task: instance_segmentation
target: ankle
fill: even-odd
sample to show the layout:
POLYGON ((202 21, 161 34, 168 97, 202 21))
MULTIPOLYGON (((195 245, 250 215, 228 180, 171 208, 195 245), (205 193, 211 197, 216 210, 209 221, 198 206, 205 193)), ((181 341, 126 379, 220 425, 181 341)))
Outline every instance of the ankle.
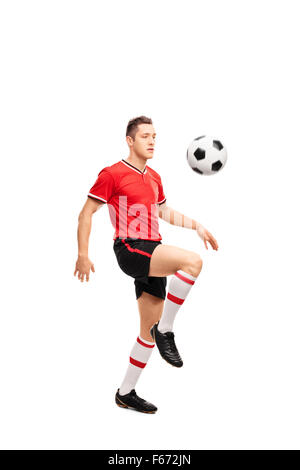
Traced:
POLYGON ((157 328, 159 331, 159 332, 164 334, 164 333, 168 332, 173 331, 173 328, 171 324, 167 322, 160 321, 157 328))

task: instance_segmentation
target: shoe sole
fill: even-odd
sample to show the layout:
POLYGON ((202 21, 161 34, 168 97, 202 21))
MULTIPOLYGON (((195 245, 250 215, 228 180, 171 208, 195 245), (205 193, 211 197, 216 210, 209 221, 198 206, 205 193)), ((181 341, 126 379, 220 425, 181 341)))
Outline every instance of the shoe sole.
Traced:
POLYGON ((119 398, 116 398, 116 401, 117 399, 119 403, 116 402, 117 406, 122 408, 134 410, 135 411, 144 413, 149 414, 154 414, 157 412, 155 411, 148 411, 138 410, 135 408, 129 406, 120 401, 119 398))
MULTIPOLYGON (((182 367, 183 365, 183 364, 179 366, 177 366, 167 361, 161 354, 160 352, 160 354, 161 356, 164 361, 168 364, 177 369, 182 367)), ((155 335, 155 331, 153 328, 153 336, 151 333, 151 335, 153 338, 156 344, 157 344, 156 341, 155 335)))

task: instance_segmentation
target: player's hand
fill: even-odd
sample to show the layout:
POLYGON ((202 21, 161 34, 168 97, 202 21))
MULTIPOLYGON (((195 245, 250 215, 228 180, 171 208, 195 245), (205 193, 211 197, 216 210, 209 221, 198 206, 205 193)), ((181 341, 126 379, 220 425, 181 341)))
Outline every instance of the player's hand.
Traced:
POLYGON ((95 269, 93 264, 89 259, 87 256, 80 256, 79 254, 76 264, 74 274, 75 277, 78 272, 78 279, 82 282, 84 282, 84 278, 86 275, 86 280, 88 283, 89 279, 90 271, 95 272, 95 269))
POLYGON ((215 250, 218 250, 218 244, 216 240, 211 233, 200 224, 198 224, 196 230, 198 235, 203 241, 205 245, 206 249, 208 249, 208 247, 207 243, 210 243, 211 247, 215 250))

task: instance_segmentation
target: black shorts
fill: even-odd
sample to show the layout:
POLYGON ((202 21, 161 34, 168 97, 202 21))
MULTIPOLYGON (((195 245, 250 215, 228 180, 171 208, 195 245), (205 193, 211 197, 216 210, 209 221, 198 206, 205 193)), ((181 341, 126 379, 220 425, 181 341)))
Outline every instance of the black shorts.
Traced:
POLYGON ((166 295, 166 291, 167 277, 156 277, 148 276, 151 257, 154 250, 157 245, 161 244, 161 241, 145 240, 133 238, 117 238, 114 242, 113 248, 119 265, 124 273, 134 278, 136 296, 137 300, 144 291, 154 296, 165 299, 166 295))

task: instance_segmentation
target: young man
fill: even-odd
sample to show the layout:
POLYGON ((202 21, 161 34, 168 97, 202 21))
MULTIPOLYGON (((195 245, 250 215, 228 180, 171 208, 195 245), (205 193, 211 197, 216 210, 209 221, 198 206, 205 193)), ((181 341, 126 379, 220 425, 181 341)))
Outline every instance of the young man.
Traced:
POLYGON ((146 164, 153 157, 156 134, 151 119, 142 115, 129 121, 126 133, 126 140, 129 147, 129 157, 101 170, 95 183, 88 194, 88 198, 79 216, 78 233, 78 255, 74 275, 81 281, 89 281, 90 271, 95 272, 94 266, 88 256, 88 247, 92 216, 103 204, 108 204, 110 218, 115 230, 114 239, 114 251, 120 268, 128 275, 134 278, 136 296, 140 318, 140 333, 131 351, 129 365, 123 381, 115 396, 116 405, 125 408, 132 408, 140 412, 154 413, 158 410, 154 405, 139 397, 134 390, 141 373, 148 361, 156 343, 161 355, 167 362, 176 367, 181 367, 183 363, 174 341, 173 324, 177 313, 201 272, 202 262, 199 254, 177 247, 162 244, 158 226, 158 216, 173 225, 194 229, 202 239, 207 250, 209 242, 214 251, 218 249, 218 244, 212 235, 197 221, 189 218, 167 206, 160 175, 146 164), (166 278, 172 274, 166 301, 166 278))

